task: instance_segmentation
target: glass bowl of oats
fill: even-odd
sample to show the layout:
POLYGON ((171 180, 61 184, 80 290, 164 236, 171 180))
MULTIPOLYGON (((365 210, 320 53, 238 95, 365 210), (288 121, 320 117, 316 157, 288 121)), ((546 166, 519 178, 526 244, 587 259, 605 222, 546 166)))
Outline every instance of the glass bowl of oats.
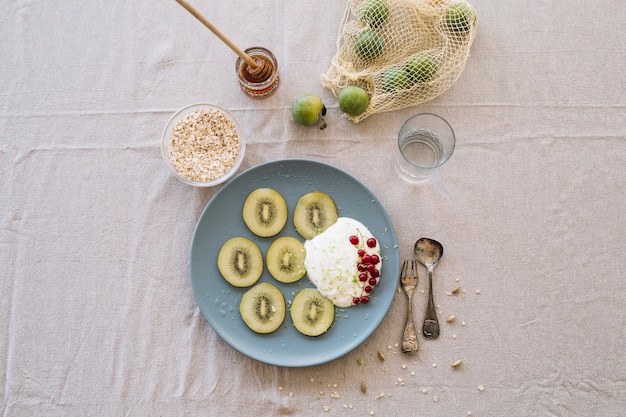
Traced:
POLYGON ((242 163, 245 151, 245 144, 242 134, 242 129, 234 116, 227 110, 214 104, 204 103, 197 103, 186 106, 175 113, 168 121, 163 132, 161 148, 163 158, 175 177, 187 184, 200 187, 211 187, 225 182, 235 174, 242 163))

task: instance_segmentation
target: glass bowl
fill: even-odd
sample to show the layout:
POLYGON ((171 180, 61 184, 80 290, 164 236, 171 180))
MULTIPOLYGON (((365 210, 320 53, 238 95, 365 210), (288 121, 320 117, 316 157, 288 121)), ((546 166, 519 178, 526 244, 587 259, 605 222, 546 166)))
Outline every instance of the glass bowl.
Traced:
POLYGON ((199 187, 212 187, 223 183, 232 177, 240 167, 245 153, 245 143, 240 125, 234 116, 227 110, 211 103, 196 103, 187 106, 175 112, 167 122, 162 135, 161 150, 164 161, 174 176, 186 184, 199 187))

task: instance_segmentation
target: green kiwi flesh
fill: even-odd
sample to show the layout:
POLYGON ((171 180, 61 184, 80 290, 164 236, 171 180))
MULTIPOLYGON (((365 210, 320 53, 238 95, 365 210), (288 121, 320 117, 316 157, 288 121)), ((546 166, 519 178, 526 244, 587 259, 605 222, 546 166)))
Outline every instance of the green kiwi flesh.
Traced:
POLYGON ((247 290, 243 295, 240 304, 240 314, 245 324, 254 332, 264 334, 273 332, 279 328, 283 322, 286 314, 286 306, 284 298, 281 292, 277 287, 269 283, 263 282, 247 290))
POLYGON ((315 288, 304 288, 296 294, 290 308, 290 314, 294 325, 299 332, 307 336, 318 336, 326 332, 332 324, 334 320, 334 306, 332 302, 326 298, 315 288))
POLYGON ((248 287, 256 283, 262 274, 264 265, 263 260, 263 256, 258 246, 250 240, 244 237, 234 237, 225 242, 221 248, 217 260, 218 269, 225 280, 235 287, 248 287))
POLYGON ((288 211, 286 203, 281 194, 274 190, 269 188, 259 188, 252 191, 245 200, 243 208, 242 216, 245 223, 252 233, 261 237, 270 237, 279 233, 283 228, 286 223, 288 216, 288 211))
POLYGON ((304 264, 306 253, 304 245, 296 238, 289 236, 284 236, 276 239, 270 246, 267 252, 266 259, 266 263, 269 273, 278 281, 284 283, 292 283, 297 281, 304 276, 306 270, 304 264))
POLYGON ((314 191, 304 195, 299 199, 294 211, 294 225, 297 232, 306 239, 309 240, 321 233, 337 221, 338 215, 336 206, 332 198, 325 193, 318 191, 314 191))

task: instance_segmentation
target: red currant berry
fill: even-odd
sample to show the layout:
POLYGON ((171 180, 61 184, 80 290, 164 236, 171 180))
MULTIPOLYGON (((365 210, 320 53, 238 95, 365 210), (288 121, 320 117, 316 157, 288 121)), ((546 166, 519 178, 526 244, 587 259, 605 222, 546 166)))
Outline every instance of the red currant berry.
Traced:
POLYGON ((376 239, 372 237, 373 238, 369 238, 366 243, 369 248, 374 248, 377 244, 377 243, 376 239))
POLYGON ((365 251, 363 249, 359 249, 357 253, 360 258, 361 256, 361 258, 365 255, 365 251))
POLYGON ((363 272, 367 271, 367 265, 363 264, 364 263, 359 263, 358 265, 357 263, 357 267, 358 271, 363 272))
POLYGON ((372 277, 371 279, 370 277, 368 282, 372 287, 376 285, 378 281, 377 280, 376 278, 372 277))
POLYGON ((368 272, 372 273, 374 273, 372 272, 376 270, 376 268, 374 264, 370 264, 366 266, 368 272))
POLYGON ((362 263, 367 264, 373 263, 372 262, 372 258, 371 256, 366 254, 367 255, 362 256, 362 263))
POLYGON ((380 271, 378 269, 374 269, 371 271, 369 271, 371 276, 375 278, 378 278, 380 275, 380 271))
POLYGON ((366 293, 370 293, 374 290, 373 289, 372 287, 368 285, 369 286, 365 286, 364 290, 366 293))
POLYGON ((359 242, 359 240, 357 236, 353 235, 349 237, 349 241, 354 245, 357 245, 359 242))
POLYGON ((354 297, 352 301, 355 305, 360 303, 361 299, 358 297, 354 297))
POLYGON ((363 273, 359 275, 359 281, 364 282, 368 280, 368 278, 367 274, 363 273))
POLYGON ((361 302, 365 304, 367 304, 369 301, 369 297, 367 296, 362 296, 361 298, 361 302))
POLYGON ((376 264, 378 264, 380 261, 380 257, 377 255, 371 255, 371 263, 376 264))

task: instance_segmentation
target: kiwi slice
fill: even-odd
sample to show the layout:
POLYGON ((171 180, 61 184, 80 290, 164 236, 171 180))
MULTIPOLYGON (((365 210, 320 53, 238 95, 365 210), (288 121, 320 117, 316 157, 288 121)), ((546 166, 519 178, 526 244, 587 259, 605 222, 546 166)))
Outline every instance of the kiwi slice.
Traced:
POLYGON ((263 334, 273 332, 279 328, 283 322, 286 314, 286 306, 284 298, 280 290, 272 284, 266 282, 262 282, 247 290, 243 295, 240 304, 240 314, 243 320, 248 327, 255 332, 263 334))
POLYGON ((270 273, 277 281, 285 283, 292 283, 300 279, 306 272, 304 264, 306 253, 305 247, 298 239, 288 236, 284 236, 277 239, 271 244, 267 252, 266 259, 267 268, 270 273))
POLYGON ((317 289, 311 288, 304 288, 296 294, 290 308, 290 314, 294 325, 298 331, 307 336, 318 336, 326 332, 333 322, 334 318, 334 306, 332 302, 323 296, 317 289))
POLYGON ((217 266, 224 279, 232 285, 238 287, 247 287, 252 285, 258 281, 263 271, 263 256, 258 246, 250 240, 244 237, 234 237, 225 242, 221 248, 217 260, 217 266))
POLYGON ((243 219, 251 232, 260 237, 270 237, 279 233, 283 228, 286 223, 288 215, 287 205, 281 194, 274 190, 269 188, 258 188, 251 192, 245 201, 243 208, 243 219))
POLYGON ((323 192, 315 191, 303 195, 299 200, 294 210, 294 225, 297 232, 306 239, 309 240, 321 233, 337 221, 338 215, 336 206, 332 198, 323 192))

